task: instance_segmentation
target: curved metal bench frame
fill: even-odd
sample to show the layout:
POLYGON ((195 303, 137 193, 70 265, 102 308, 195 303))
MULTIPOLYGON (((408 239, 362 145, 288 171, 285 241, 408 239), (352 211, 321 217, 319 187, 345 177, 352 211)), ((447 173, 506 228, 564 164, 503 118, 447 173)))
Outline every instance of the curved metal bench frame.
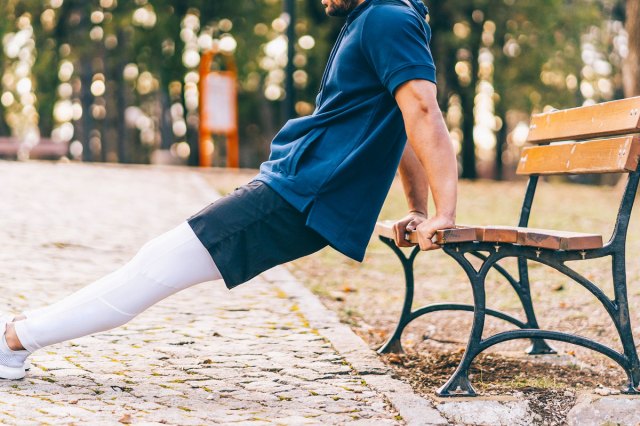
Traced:
MULTIPOLYGON (((446 303, 427 305, 412 311, 414 291, 414 279, 413 264, 420 250, 416 246, 407 257, 392 239, 380 236, 381 240, 391 248, 400 260, 404 270, 406 289, 402 312, 394 333, 380 349, 379 353, 402 352, 401 338, 404 330, 410 322, 429 313, 447 310, 474 311, 473 322, 466 350, 458 367, 451 377, 436 393, 440 396, 475 396, 476 392, 468 378, 470 365, 480 353, 496 344, 515 339, 530 339, 532 344, 527 351, 530 355, 556 353, 544 339, 566 342, 581 346, 598 352, 610 358, 625 370, 628 380, 622 392, 628 394, 640 394, 640 364, 631 328, 626 283, 625 244, 629 221, 640 177, 640 171, 630 172, 617 217, 614 231, 609 241, 602 248, 580 251, 551 250, 512 244, 484 242, 470 242, 447 244, 443 246, 445 252, 458 262, 469 278, 473 294, 474 305, 446 303), (621 352, 585 337, 572 334, 540 329, 532 303, 528 270, 528 261, 538 262, 555 269, 579 284, 596 297, 612 319, 622 344, 621 352), (485 278, 492 268, 506 279, 516 293, 524 310, 526 321, 522 321, 507 314, 486 308, 485 278), (612 271, 614 287, 614 300, 610 299, 598 286, 565 264, 569 261, 594 259, 608 256, 612 257, 612 271), (515 325, 518 329, 502 332, 482 339, 486 315, 501 319, 515 325), (497 263, 501 259, 517 257, 519 279, 515 278, 497 263), (464 255, 470 254, 484 261, 477 271, 464 255)), ((527 227, 539 176, 530 176, 518 227, 527 227)))

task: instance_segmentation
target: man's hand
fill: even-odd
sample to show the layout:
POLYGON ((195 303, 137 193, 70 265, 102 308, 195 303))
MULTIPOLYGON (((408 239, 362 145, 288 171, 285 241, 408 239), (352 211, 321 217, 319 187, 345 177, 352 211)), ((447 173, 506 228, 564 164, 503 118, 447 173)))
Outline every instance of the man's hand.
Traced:
POLYGON ((439 216, 435 216, 420 223, 417 228, 419 245, 421 250, 433 250, 441 248, 441 246, 432 241, 437 230, 452 228, 455 226, 454 220, 451 218, 439 216))
POLYGON ((421 223, 427 220, 427 215, 424 213, 416 211, 412 211, 407 216, 395 223, 393 227, 396 245, 400 247, 409 247, 415 245, 407 241, 406 234, 415 231, 421 223))

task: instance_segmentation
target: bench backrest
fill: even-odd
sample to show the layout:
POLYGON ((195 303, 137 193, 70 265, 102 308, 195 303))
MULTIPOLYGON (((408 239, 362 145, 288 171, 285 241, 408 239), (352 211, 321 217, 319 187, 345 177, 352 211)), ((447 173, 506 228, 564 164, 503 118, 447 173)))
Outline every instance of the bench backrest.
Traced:
POLYGON ((560 141, 570 141, 548 145, 529 147, 523 150, 516 174, 525 175, 571 174, 628 172, 637 170, 640 153, 640 96, 595 105, 533 115, 531 121, 528 142, 536 144, 547 144, 560 141), (629 135, 622 137, 613 136, 629 135))

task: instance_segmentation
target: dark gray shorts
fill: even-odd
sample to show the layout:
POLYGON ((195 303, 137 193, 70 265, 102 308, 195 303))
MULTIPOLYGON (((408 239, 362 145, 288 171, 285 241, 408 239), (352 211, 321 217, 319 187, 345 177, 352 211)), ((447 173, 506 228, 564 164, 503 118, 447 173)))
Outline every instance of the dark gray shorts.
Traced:
POLYGON ((189 224, 199 239, 210 253, 228 288, 232 288, 275 266, 313 253, 328 245, 327 241, 317 233, 305 225, 307 215, 298 211, 267 185, 259 181, 253 181, 218 200, 188 219, 189 224))

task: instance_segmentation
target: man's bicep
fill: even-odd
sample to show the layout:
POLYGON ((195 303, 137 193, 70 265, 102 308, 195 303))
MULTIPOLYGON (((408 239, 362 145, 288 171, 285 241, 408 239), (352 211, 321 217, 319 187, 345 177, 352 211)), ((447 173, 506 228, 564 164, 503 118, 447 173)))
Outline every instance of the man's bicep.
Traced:
POLYGON ((411 79, 423 79, 435 81, 435 66, 429 46, 429 37, 425 28, 429 26, 414 13, 409 12, 406 6, 394 6, 382 8, 374 8, 366 17, 361 35, 361 44, 365 57, 389 93, 395 93, 400 84, 411 79), (384 31, 379 30, 384 27, 384 31))
POLYGON ((435 84, 431 81, 419 79, 414 79, 406 82, 399 86, 394 95, 397 103, 406 121, 417 115, 421 115, 439 111, 439 107, 437 101, 437 89, 435 84))

